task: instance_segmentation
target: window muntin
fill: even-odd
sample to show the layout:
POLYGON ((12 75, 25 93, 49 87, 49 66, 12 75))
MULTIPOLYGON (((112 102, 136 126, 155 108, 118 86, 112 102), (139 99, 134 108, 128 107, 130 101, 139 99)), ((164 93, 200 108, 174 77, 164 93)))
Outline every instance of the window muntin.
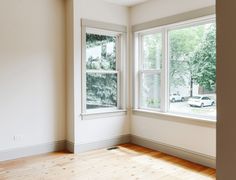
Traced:
POLYGON ((114 32, 110 33, 105 33, 99 34, 97 28, 94 32, 90 28, 86 35, 86 84, 85 82, 86 88, 86 110, 111 109, 118 109, 119 105, 120 80, 119 76, 120 76, 119 60, 120 54, 119 56, 120 48, 120 34, 114 32))
MULTIPOLYGON (((175 25, 169 25, 164 27, 158 28, 158 30, 152 30, 147 34, 148 31, 136 33, 137 45, 142 48, 135 48, 139 52, 136 56, 139 60, 139 74, 140 72, 139 80, 137 81, 139 89, 138 99, 140 109, 150 109, 156 111, 167 112, 202 118, 206 118, 215 119, 216 114, 215 74, 216 67, 215 64, 215 20, 212 18, 197 21, 182 23, 175 25), (186 78, 190 76, 191 71, 189 61, 185 60, 194 55, 201 61, 197 62, 196 59, 193 66, 194 68, 198 62, 198 66, 202 68, 207 64, 201 57, 204 53, 196 53, 197 49, 204 45, 208 48, 209 58, 205 60, 209 60, 211 64, 211 72, 207 71, 202 76, 208 76, 213 75, 207 80, 200 83, 205 83, 209 87, 214 87, 210 90, 206 90, 201 87, 196 88, 197 86, 196 76, 191 78, 187 83, 186 78), (153 47, 148 41, 154 41, 155 34, 161 31, 163 32, 159 48, 162 47, 162 49, 159 57, 162 62, 158 63, 150 63, 148 58, 146 58, 148 53, 145 54, 143 45, 147 47, 146 52, 149 52, 148 46, 153 47), (190 99, 190 95, 183 95, 183 91, 190 92, 191 87, 193 92, 191 96, 205 96, 209 99, 201 100, 209 104, 206 106, 197 106, 193 106, 188 103, 188 99, 190 99), (159 84, 158 88, 156 84, 155 89, 160 89, 159 94, 159 98, 161 100, 158 106, 148 105, 148 100, 152 98, 152 93, 148 93, 148 90, 154 89, 154 83, 159 84), (150 77, 147 85, 143 83, 143 78, 145 71, 150 73, 153 75, 159 73, 161 83, 156 83, 157 81, 150 77), (151 98, 142 94, 145 88, 148 87, 147 93, 151 98), (207 32, 210 29, 213 33, 207 38, 207 32), (193 93, 197 90, 203 93, 193 93), (142 37, 146 34, 147 38, 142 37), (188 37, 183 40, 182 37, 188 37), (178 59, 178 61, 173 61, 174 59, 178 59), (183 86, 184 82, 187 86, 183 86), (211 51, 209 52, 210 47, 211 47, 211 51), (147 39, 146 42, 143 41, 147 39), (190 83, 192 81, 192 86, 190 83), (174 88, 173 86, 178 86, 174 88)), ((203 69, 197 68, 192 70, 200 72, 203 69)), ((156 46, 157 50, 158 46, 156 46)))

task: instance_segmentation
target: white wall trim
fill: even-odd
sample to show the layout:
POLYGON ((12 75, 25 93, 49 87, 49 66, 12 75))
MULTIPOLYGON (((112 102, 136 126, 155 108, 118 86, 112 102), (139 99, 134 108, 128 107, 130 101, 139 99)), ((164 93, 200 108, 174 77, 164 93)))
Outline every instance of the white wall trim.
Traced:
POLYGON ((212 156, 207 155, 182 148, 166 144, 148 139, 139 136, 133 135, 131 135, 131 143, 139 145, 145 147, 155 150, 171 155, 187 160, 193 162, 209 167, 214 168, 216 167, 216 158, 212 156))
POLYGON ((127 115, 127 111, 126 110, 122 110, 118 109, 119 110, 109 111, 102 112, 86 113, 82 113, 81 115, 81 119, 84 120, 89 120, 103 118, 116 117, 121 116, 125 116, 127 115))
POLYGON ((81 22, 82 27, 86 27, 95 28, 106 30, 118 32, 125 32, 123 33, 127 32, 127 27, 123 25, 121 25, 110 23, 103 22, 91 20, 86 19, 82 19, 81 22))
POLYGON ((144 30, 149 29, 155 28, 161 26, 172 24, 185 21, 206 16, 209 16, 215 14, 215 6, 209 6, 211 7, 207 7, 191 11, 175 15, 167 17, 162 18, 160 19, 154 20, 147 22, 135 25, 132 26, 132 31, 135 32, 144 30))
POLYGON ((136 109, 132 111, 133 116, 134 115, 146 117, 156 119, 171 121, 187 124, 189 124, 206 127, 215 128, 216 128, 216 120, 212 120, 208 119, 194 117, 186 116, 179 114, 166 113, 160 112, 149 111, 138 109, 136 109))
POLYGON ((111 138, 112 139, 107 139, 99 141, 91 142, 92 143, 77 144, 73 144, 74 153, 79 153, 86 152, 92 150, 103 148, 107 148, 108 147, 117 145, 126 143, 130 143, 130 134, 125 134, 127 135, 123 135, 111 138))
POLYGON ((0 161, 3 161, 15 159, 29 156, 41 154, 57 151, 61 151, 65 150, 65 140, 62 140, 58 141, 50 142, 48 143, 35 145, 26 147, 22 147, 11 149, 4 150, 0 151, 0 161))

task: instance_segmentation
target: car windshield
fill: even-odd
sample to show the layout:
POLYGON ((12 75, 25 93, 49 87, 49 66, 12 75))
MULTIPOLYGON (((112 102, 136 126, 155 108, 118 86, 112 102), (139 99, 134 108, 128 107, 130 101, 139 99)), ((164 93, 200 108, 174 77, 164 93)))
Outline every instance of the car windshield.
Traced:
POLYGON ((198 96, 193 96, 192 99, 200 99, 202 97, 198 96))

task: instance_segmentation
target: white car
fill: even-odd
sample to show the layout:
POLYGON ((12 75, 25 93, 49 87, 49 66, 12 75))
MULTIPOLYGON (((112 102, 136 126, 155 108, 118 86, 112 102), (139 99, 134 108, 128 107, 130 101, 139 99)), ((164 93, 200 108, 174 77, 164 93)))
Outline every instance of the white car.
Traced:
POLYGON ((171 102, 173 102, 182 101, 182 102, 186 99, 184 97, 179 95, 180 94, 173 93, 175 94, 171 94, 169 98, 171 102))
POLYGON ((209 106, 213 106, 215 103, 215 101, 206 96, 194 96, 190 98, 189 97, 188 104, 191 106, 196 106, 200 107, 209 106))

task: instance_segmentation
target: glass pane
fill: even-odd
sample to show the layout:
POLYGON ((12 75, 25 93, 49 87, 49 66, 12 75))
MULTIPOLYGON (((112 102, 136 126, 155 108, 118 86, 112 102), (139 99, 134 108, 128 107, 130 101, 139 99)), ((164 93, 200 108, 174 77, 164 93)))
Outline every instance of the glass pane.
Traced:
POLYGON ((175 112, 189 114, 196 116, 202 116, 215 118, 216 116, 216 44, 216 30, 215 23, 210 23, 208 24, 194 26, 186 28, 169 31, 168 35, 169 37, 169 76, 170 102, 169 109, 171 112, 175 112))
POLYGON ((101 70, 116 70, 116 37, 114 36, 109 36, 93 34, 88 34, 87 32, 86 37, 86 68, 88 69, 101 70))
POLYGON ((143 74, 142 76, 142 80, 141 97, 141 107, 144 108, 160 108, 160 75, 158 74, 143 74))
POLYGON ((144 35, 143 38, 143 59, 144 62, 143 67, 145 69, 159 69, 161 68, 162 50, 162 35, 161 33, 157 33, 157 34, 144 35))
POLYGON ((87 94, 87 109, 106 108, 117 107, 117 74, 109 74, 91 73, 87 73, 86 76, 86 84, 87 90, 86 88, 87 94))

